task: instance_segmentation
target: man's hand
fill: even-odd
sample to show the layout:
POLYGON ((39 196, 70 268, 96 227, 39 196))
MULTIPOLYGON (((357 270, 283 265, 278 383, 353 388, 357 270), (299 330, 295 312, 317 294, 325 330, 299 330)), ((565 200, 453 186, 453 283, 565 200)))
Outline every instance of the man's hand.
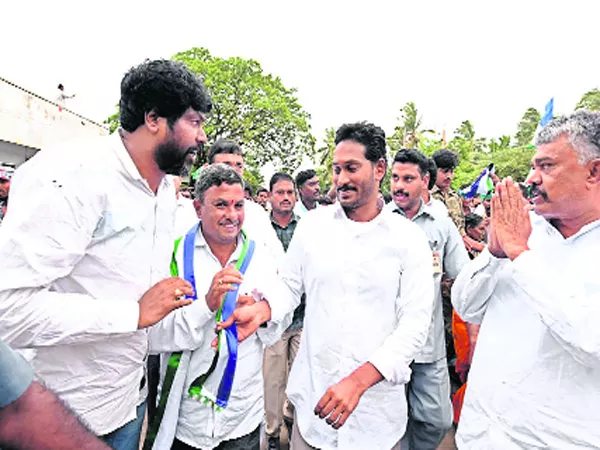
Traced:
MULTIPOLYGON (((256 332, 260 325, 271 319, 271 308, 266 300, 255 301, 254 298, 245 300, 240 298, 241 302, 238 299, 238 305, 231 316, 225 321, 218 323, 216 330, 218 332, 233 325, 235 322, 237 329, 238 337, 238 341, 241 342, 256 332)), ((217 338, 212 343, 212 347, 216 348, 217 338)))
POLYGON ((314 409, 314 413, 334 428, 338 429, 343 426, 347 419, 357 406, 361 397, 367 389, 383 379, 381 373, 370 363, 366 363, 335 385, 329 387, 314 409))
POLYGON ((138 323, 138 329, 146 328, 153 325, 158 322, 175 309, 191 304, 192 300, 180 298, 186 295, 190 296, 194 293, 190 284, 186 281, 178 277, 172 277, 161 281, 148 290, 139 301, 139 307, 140 311, 138 323))
POLYGON ((235 290, 234 284, 241 284, 243 280, 243 277, 240 272, 236 270, 233 266, 228 266, 215 274, 208 292, 206 296, 206 301, 208 308, 212 311, 216 311, 220 306, 225 294, 229 291, 235 290))
MULTIPOLYGON (((501 246, 499 242, 496 234, 493 220, 491 220, 490 225, 488 229, 488 249, 490 253, 494 256, 498 258, 508 258, 501 246)), ((493 209, 493 202, 492 205, 492 214, 494 214, 493 209)))
POLYGON ((519 188, 510 177, 497 185, 497 189, 492 199, 492 220, 491 229, 495 234, 495 239, 505 255, 513 260, 529 248, 527 243, 532 230, 529 215, 530 206, 525 200, 519 188))

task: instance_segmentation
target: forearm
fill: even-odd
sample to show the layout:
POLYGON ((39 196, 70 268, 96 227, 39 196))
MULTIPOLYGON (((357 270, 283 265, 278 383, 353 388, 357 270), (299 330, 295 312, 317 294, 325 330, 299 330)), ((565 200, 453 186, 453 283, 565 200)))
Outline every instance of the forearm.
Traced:
POLYGON ((367 362, 358 368, 350 374, 350 378, 354 380, 361 389, 363 393, 364 392, 374 385, 378 383, 384 379, 384 377, 378 369, 371 363, 367 362))
POLYGON ((109 299, 95 299, 83 294, 53 292, 42 288, 31 288, 29 289, 18 289, 0 292, 0 337, 14 348, 25 348, 88 343, 103 340, 109 335, 132 333, 138 330, 139 306, 137 301, 132 301, 109 299))
POLYGON ((17 401, 0 410, 0 443, 1 447, 17 448, 23 450, 109 450, 108 446, 101 441, 82 425, 54 394, 39 384, 34 382, 17 401))

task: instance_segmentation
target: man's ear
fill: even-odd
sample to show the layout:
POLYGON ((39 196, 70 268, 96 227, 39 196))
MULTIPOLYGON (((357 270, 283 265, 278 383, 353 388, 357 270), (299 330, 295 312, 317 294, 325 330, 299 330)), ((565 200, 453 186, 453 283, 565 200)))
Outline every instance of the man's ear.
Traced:
POLYGON ((600 159, 594 159, 588 163, 589 172, 589 176, 588 179, 590 183, 596 184, 600 182, 600 159))
POLYGON ((145 114, 145 125, 151 133, 155 134, 159 133, 164 125, 166 119, 159 116, 154 109, 145 114))
POLYGON ((379 184, 385 177, 387 169, 387 165, 386 161, 382 158, 375 164, 375 174, 376 180, 377 180, 379 184))
POLYGON ((198 218, 201 218, 202 208, 202 204, 199 199, 194 199, 193 202, 194 207, 198 218))

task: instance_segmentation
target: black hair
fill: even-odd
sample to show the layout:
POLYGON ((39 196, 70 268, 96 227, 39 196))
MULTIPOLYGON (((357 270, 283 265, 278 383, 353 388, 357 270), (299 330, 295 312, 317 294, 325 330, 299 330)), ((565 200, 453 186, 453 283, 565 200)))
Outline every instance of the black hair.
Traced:
POLYGON ((415 149, 400 149, 396 154, 394 158, 394 163, 406 163, 413 164, 418 166, 421 177, 425 177, 429 172, 429 158, 424 154, 415 149))
POLYGON ((253 191, 251 186, 248 182, 244 181, 244 191, 248 193, 249 193, 250 196, 253 197, 253 191))
POLYGON ((214 186, 220 186, 224 183, 230 185, 239 184, 244 188, 244 182, 241 176, 232 168, 224 164, 215 164, 202 169, 195 186, 194 197, 204 203, 204 196, 207 190, 214 186))
POLYGON ((155 111, 158 116, 166 118, 170 128, 190 108, 196 111, 206 114, 212 110, 212 102, 201 79, 193 73, 182 63, 169 60, 148 60, 133 68, 126 73, 121 82, 120 115, 120 124, 127 132, 132 132, 145 123, 145 115, 151 111, 155 111))
POLYGON ((268 194, 269 192, 266 188, 262 187, 257 190, 256 195, 257 197, 260 193, 264 192, 268 194))
POLYGON ((59 91, 60 90, 64 89, 64 87, 62 83, 61 82, 58 86, 59 91))
POLYGON ((385 132, 379 127, 373 124, 364 122, 358 122, 360 123, 344 124, 336 131, 335 140, 336 145, 345 140, 350 140, 362 144, 365 148, 365 157, 374 164, 383 159, 387 166, 386 151, 386 141, 385 132))
POLYGON ((437 178, 437 166, 432 157, 428 158, 429 165, 428 170, 430 176, 428 186, 428 190, 432 190, 435 185, 437 178))
POLYGON ((440 149, 433 153, 432 157, 436 164, 438 168, 445 170, 454 170, 458 165, 458 156, 450 150, 444 149, 440 149))
POLYGON ((299 189, 303 187, 304 183, 317 175, 315 170, 311 169, 307 169, 309 170, 300 171, 296 176, 296 185, 299 189))
POLYGON ((234 141, 225 139, 219 139, 211 146, 208 155, 208 160, 209 164, 213 164, 215 155, 222 154, 235 154, 243 156, 242 150, 239 144, 234 141))
POLYGON ((272 193, 273 189, 273 188, 276 183, 282 180, 290 181, 293 185, 295 190, 296 184, 294 180, 289 174, 282 172, 276 172, 271 178, 269 184, 269 188, 272 193))
POLYGON ((473 213, 468 213, 465 217, 465 229, 478 227, 477 226, 483 221, 483 219, 480 215, 473 213))

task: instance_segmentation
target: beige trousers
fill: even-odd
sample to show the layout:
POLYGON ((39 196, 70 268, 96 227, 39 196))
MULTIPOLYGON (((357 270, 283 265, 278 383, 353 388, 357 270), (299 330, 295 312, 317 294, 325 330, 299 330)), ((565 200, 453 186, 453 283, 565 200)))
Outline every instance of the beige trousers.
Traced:
POLYGON ((284 418, 289 421, 293 421, 293 407, 287 399, 285 392, 290 369, 298 350, 302 329, 284 333, 281 339, 271 346, 265 349, 263 364, 264 392, 264 401, 266 416, 266 421, 265 430, 267 435, 277 437, 280 435, 280 431, 284 418))
MULTIPOLYGON (((296 420, 294 420, 293 429, 291 438, 290 443, 290 450, 320 450, 315 447, 311 446, 304 440, 299 431, 296 420)), ((390 450, 401 450, 401 445, 400 441, 390 450)))

